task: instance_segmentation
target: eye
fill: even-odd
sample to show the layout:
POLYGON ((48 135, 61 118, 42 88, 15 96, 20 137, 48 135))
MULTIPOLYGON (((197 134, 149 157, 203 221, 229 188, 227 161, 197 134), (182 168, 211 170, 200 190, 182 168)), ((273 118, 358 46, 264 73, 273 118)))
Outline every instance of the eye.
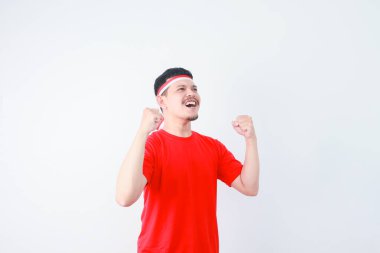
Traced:
POLYGON ((181 87, 176 90, 181 91, 186 90, 182 87, 181 87))

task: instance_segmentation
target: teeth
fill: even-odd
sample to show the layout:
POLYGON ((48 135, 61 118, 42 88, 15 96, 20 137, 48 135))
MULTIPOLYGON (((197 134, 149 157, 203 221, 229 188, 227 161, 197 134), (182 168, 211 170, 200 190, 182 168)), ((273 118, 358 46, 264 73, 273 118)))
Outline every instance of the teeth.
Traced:
POLYGON ((197 104, 193 101, 190 101, 185 104, 186 105, 193 105, 197 104))

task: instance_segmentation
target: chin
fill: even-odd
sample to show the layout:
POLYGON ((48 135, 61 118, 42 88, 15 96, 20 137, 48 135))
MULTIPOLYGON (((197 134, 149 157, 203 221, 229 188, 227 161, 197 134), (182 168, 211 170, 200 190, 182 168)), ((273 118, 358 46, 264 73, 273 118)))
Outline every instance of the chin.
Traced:
POLYGON ((188 117, 189 122, 190 121, 194 121, 198 119, 198 114, 190 117, 188 117))

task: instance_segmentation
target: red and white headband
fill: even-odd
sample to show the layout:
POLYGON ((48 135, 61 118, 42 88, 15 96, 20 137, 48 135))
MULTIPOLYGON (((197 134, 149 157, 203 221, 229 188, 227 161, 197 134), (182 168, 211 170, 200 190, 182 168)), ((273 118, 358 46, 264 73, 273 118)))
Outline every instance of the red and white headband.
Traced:
POLYGON ((193 79, 189 76, 184 74, 185 75, 180 75, 174 76, 168 79, 167 80, 159 89, 157 93, 157 95, 161 95, 175 82, 179 80, 188 79, 192 80, 193 79))

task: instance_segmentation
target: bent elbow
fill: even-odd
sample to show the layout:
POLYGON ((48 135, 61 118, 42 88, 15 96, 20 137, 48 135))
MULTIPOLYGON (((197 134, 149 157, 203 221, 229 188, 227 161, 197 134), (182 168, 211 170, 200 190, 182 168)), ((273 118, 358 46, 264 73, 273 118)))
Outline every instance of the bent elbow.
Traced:
POLYGON ((134 187, 136 188, 121 189, 123 190, 117 189, 115 199, 116 197, 116 201, 120 206, 124 207, 128 207, 134 204, 139 198, 143 190, 143 189, 134 187))
POLYGON ((116 197, 116 200, 117 204, 123 207, 129 207, 133 205, 136 201, 136 200, 124 198, 116 197))
POLYGON ((253 196, 251 197, 256 196, 258 195, 258 188, 254 189, 253 189, 246 192, 247 197, 248 196, 253 196))
POLYGON ((130 202, 116 201, 119 206, 124 207, 128 207, 132 205, 132 203, 130 202))
POLYGON ((256 196, 257 196, 258 193, 256 192, 249 192, 245 195, 253 197, 256 196))

